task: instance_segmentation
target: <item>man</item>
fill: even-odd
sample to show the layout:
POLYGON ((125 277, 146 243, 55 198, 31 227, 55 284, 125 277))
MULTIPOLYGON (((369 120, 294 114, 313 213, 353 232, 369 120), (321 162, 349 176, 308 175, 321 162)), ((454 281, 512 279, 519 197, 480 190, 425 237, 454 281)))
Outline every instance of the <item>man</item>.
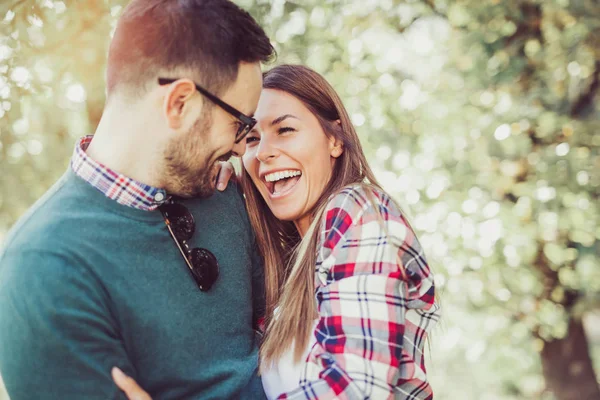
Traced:
POLYGON ((134 378, 156 399, 195 399, 264 398, 257 371, 257 347, 252 324, 261 312, 261 270, 254 256, 253 240, 241 197, 234 188, 213 195, 219 162, 244 153, 244 136, 254 123, 252 118, 262 87, 260 63, 273 56, 273 48, 263 31, 249 15, 227 0, 133 0, 123 12, 110 45, 107 67, 107 104, 95 135, 81 139, 75 149, 70 168, 59 181, 13 228, 0 259, 0 371, 11 399, 104 399, 125 398, 111 379, 111 368, 115 365, 134 378))

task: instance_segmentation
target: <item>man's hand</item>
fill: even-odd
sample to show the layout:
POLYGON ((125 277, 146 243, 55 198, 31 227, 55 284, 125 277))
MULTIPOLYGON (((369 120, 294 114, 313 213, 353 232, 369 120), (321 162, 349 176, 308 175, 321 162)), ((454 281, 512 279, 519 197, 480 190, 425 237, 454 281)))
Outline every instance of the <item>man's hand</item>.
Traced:
POLYGON ((113 367, 111 371, 112 377, 116 384, 126 395, 129 400, 152 400, 150 395, 141 388, 134 379, 130 377, 125 374, 117 367, 113 367))
POLYGON ((221 167, 217 180, 217 190, 221 191, 225 190, 228 184, 231 179, 236 180, 235 170, 232 163, 228 161, 220 163, 221 167))

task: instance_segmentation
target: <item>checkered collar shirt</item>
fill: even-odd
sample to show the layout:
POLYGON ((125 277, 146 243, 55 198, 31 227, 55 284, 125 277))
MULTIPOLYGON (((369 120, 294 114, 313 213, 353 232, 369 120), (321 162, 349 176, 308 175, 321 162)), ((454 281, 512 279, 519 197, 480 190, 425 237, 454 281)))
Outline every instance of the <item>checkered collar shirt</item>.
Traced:
POLYGON ((80 139, 76 145, 71 161, 71 167, 74 173, 88 183, 101 192, 107 197, 125 206, 147 211, 154 211, 168 199, 166 191, 137 181, 115 171, 97 162, 88 156, 85 152, 94 137, 90 135, 80 139))
POLYGON ((315 340, 305 360, 298 387, 290 392, 281 394, 277 399, 310 400, 373 399, 433 400, 433 391, 427 378, 424 355, 426 338, 442 315, 435 299, 434 279, 417 238, 401 211, 384 192, 357 185, 343 189, 329 200, 323 216, 315 277, 319 317, 313 333, 315 340))

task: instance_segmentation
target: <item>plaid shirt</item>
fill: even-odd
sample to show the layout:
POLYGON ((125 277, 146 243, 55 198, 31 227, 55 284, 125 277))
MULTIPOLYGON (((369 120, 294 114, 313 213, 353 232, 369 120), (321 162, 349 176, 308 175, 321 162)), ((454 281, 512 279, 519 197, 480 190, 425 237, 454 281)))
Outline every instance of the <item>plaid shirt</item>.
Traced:
POLYGON ((376 205, 371 202, 364 187, 356 186, 344 189, 330 200, 325 211, 316 274, 316 298, 318 302, 319 319, 314 332, 317 341, 311 348, 297 389, 278 398, 285 399, 433 399, 432 389, 426 378, 423 347, 428 333, 439 319, 440 312, 434 297, 434 279, 414 233, 400 211, 387 195, 379 191, 372 191, 376 205))
POLYGON ((142 210, 151 211, 156 209, 167 200, 167 194, 165 190, 156 188, 142 183, 127 177, 112 170, 88 157, 85 152, 94 137, 90 135, 80 139, 76 145, 71 161, 71 167, 74 173, 104 194, 104 195, 120 204, 142 210))

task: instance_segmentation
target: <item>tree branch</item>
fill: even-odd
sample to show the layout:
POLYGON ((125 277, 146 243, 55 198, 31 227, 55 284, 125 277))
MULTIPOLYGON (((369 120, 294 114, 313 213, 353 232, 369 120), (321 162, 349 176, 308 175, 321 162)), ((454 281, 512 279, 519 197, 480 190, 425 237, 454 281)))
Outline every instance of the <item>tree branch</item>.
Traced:
POLYGON ((449 18, 446 16, 448 15, 441 13, 443 12, 438 11, 435 5, 435 0, 423 0, 423 3, 428 6, 428 7, 432 13, 445 19, 449 18))
POLYGON ((581 118, 584 114, 590 105, 591 106, 597 93, 600 88, 600 60, 595 61, 595 68, 592 77, 592 81, 587 90, 580 95, 571 108, 570 114, 572 118, 581 118))

